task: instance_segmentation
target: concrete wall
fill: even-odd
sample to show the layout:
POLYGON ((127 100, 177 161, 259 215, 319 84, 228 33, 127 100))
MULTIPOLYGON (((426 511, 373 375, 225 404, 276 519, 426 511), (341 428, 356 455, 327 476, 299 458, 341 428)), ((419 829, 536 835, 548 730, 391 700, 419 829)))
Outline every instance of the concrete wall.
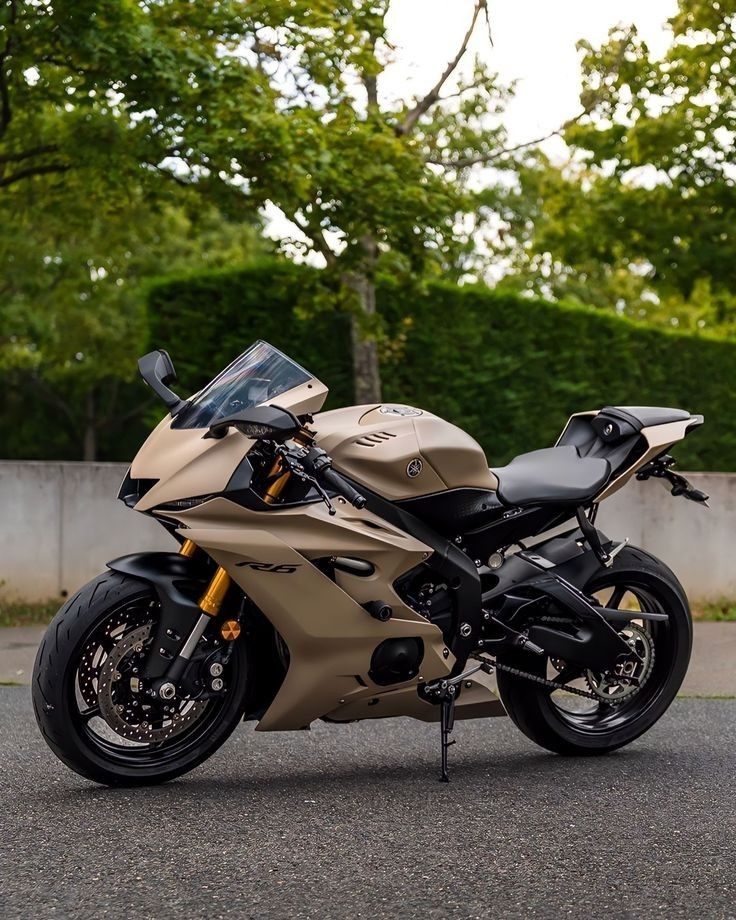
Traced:
MULTIPOLYGON (((99 572, 108 560, 128 552, 176 547, 165 530, 149 518, 125 508, 115 497, 127 466, 120 464, 5 462, 0 462, 0 597, 39 600, 71 593, 99 572)), ((712 496, 709 510, 680 498, 673 498, 658 482, 631 483, 600 507, 599 525, 610 538, 627 538, 662 558, 673 568, 693 600, 736 599, 736 474, 692 474, 692 483, 712 496)))
POLYGON ((600 506, 598 525, 609 538, 630 538, 630 542, 650 551, 668 564, 682 582, 691 600, 736 599, 736 474, 707 473, 697 474, 685 474, 695 487, 710 495, 709 508, 671 495, 663 483, 653 480, 630 483, 600 506))
POLYGON ((125 464, 24 462, 1 461, 0 466, 0 596, 9 599, 42 600, 72 593, 102 570, 108 560, 136 550, 176 548, 176 543, 160 525, 143 515, 134 513, 115 498, 127 468, 125 464))

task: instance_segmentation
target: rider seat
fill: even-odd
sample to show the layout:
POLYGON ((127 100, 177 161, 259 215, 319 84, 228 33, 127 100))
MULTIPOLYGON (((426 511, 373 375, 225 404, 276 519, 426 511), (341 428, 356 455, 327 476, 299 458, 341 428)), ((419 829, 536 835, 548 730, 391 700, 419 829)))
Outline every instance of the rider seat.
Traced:
POLYGON ((609 478, 611 471, 608 460, 598 457, 581 457, 574 445, 561 445, 519 455, 504 467, 490 469, 498 481, 497 495, 507 505, 517 507, 546 504, 567 504, 577 506, 592 500, 609 478))

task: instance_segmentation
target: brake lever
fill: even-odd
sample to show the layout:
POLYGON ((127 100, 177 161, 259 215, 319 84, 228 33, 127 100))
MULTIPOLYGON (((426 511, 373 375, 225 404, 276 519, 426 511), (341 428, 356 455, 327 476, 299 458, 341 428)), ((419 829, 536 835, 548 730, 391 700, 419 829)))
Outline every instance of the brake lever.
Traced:
POLYGON ((329 497, 317 479, 306 472, 301 464, 295 464, 292 460, 289 466, 290 472, 302 481, 311 484, 318 492, 322 500, 326 505, 330 516, 336 515, 336 510, 329 497))
POLYGON ((327 505, 329 515, 333 517, 336 513, 336 510, 329 497, 326 492, 316 478, 305 474, 304 478, 314 486, 320 495, 323 501, 327 505))
MULTIPOLYGON (((311 484, 316 490, 327 507, 329 515, 334 517, 336 510, 328 495, 318 480, 313 476, 307 473, 303 465, 282 446, 277 448, 276 452, 281 458, 288 471, 304 482, 311 484)), ((305 457, 308 452, 301 448, 301 454, 305 457)))

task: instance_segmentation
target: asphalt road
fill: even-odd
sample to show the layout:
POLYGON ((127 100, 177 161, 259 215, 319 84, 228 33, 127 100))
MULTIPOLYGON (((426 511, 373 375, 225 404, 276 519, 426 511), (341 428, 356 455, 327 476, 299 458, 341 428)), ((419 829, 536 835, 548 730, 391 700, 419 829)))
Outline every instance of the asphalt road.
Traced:
POLYGON ((678 700, 664 719, 644 738, 607 759, 571 760, 542 753, 521 736, 507 719, 457 724, 450 786, 437 783, 438 729, 408 720, 317 727, 310 732, 260 735, 244 725, 215 757, 189 776, 166 786, 135 792, 103 789, 84 781, 55 761, 37 733, 25 687, 0 687, 0 915, 3 919, 59 917, 90 918, 380 918, 717 918, 736 917, 736 800, 735 787, 736 700, 678 700))

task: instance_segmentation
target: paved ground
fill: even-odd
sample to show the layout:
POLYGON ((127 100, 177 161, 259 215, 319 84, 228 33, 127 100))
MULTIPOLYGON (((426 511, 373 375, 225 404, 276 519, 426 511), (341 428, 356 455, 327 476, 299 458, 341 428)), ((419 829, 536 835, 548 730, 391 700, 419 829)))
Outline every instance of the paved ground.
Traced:
POLYGON ((44 627, 32 626, 22 627, 0 628, 0 683, 13 683, 30 684, 33 665, 36 652, 44 632, 44 627))
POLYGON ((736 795, 734 791, 736 700, 679 700, 654 730, 627 749, 604 759, 574 760, 547 755, 528 743, 505 718, 459 725, 452 751, 453 781, 448 787, 437 783, 437 728, 405 720, 337 727, 320 724, 311 732, 259 735, 244 726, 209 763, 175 784, 136 792, 107 790, 84 782, 54 760, 35 730, 26 688, 0 687, 0 822, 0 914, 4 920, 31 917, 108 918, 231 917, 254 918, 541 918, 736 918, 736 795))
MULTIPOLYGON (((736 696, 736 622, 697 622, 695 626, 695 640, 690 668, 681 692, 685 696, 736 696)), ((36 651, 44 630, 40 627, 0 629, 0 683, 29 683, 36 651)))

